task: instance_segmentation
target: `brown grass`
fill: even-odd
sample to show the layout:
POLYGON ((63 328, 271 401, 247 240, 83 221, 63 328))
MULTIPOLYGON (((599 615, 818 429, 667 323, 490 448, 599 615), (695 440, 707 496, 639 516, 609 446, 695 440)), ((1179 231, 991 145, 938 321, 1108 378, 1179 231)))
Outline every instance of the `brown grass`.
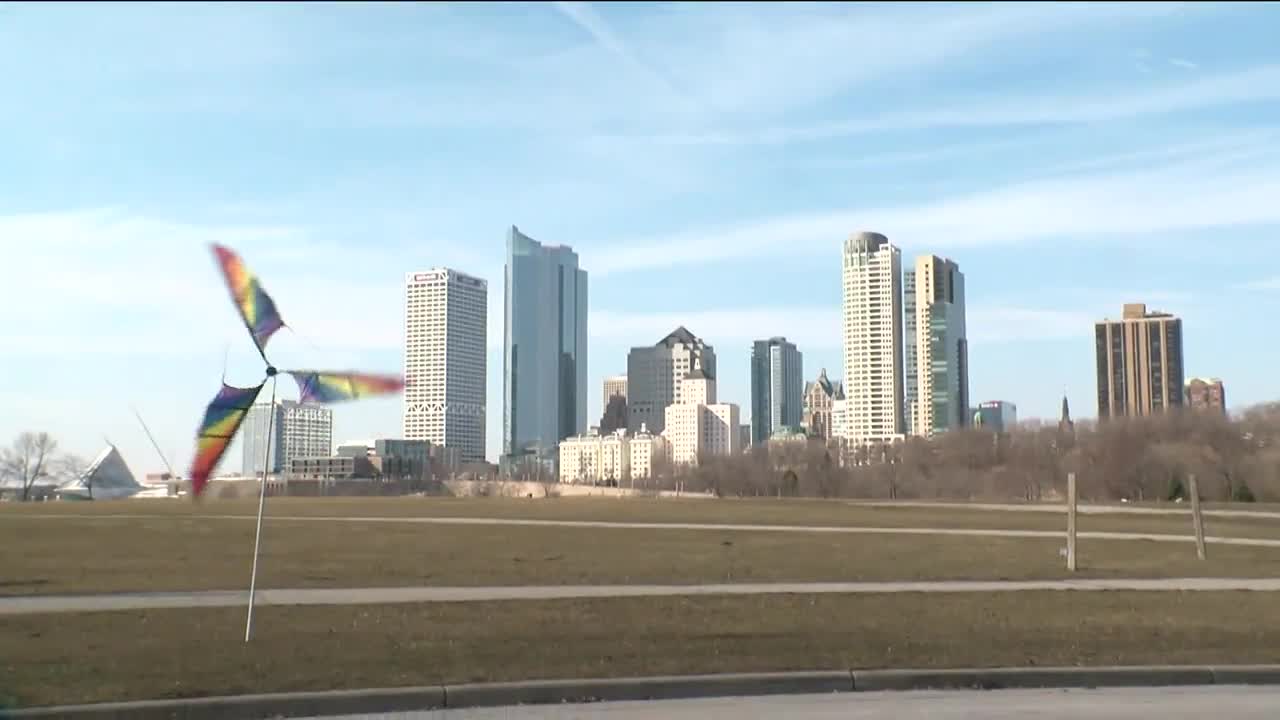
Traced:
POLYGON ((23 706, 238 693, 420 685, 446 682, 845 668, 1280 662, 1280 606, 1272 595, 1259 593, 1097 593, 1041 592, 943 595, 712 597, 340 607, 265 607, 257 612, 253 644, 242 643, 243 610, 167 610, 66 615, 0 616, 0 694, 23 706))
MULTIPOLYGON (((452 525, 401 523, 266 520, 259 586, 263 588, 435 585, 496 585, 968 579, 1042 579, 1068 576, 1058 552, 1063 540, 1043 539, 704 530, 452 525)), ((244 588, 247 584, 253 544, 253 523, 248 519, 215 519, 176 513, 138 519, 109 516, 91 519, 0 518, 0 548, 4 548, 4 572, 0 574, 0 595, 244 588)), ((1196 561, 1192 543, 1081 540, 1080 577, 1280 576, 1280 548, 1211 546, 1209 562, 1196 561)), ((734 505, 697 503, 706 510, 734 505)), ((84 509, 121 507, 106 503, 84 509)))
MULTIPOLYGON (((412 497, 373 498, 268 498, 267 516, 398 517, 477 517, 634 522, 668 522, 907 527, 1064 530, 1065 514, 984 510, 966 507, 959 502, 929 508, 860 506, 843 501, 790 499, 744 499, 698 500, 636 498, 434 498, 412 497)), ((204 499, 199 502, 182 499, 89 503, 0 503, 0 522, 11 517, 35 515, 145 515, 150 516, 255 515, 257 500, 226 500, 204 499)), ((1135 515, 1080 515, 1080 530, 1154 533, 1191 535, 1190 511, 1183 515, 1165 516, 1135 515)), ((1272 518, 1207 518, 1205 531, 1211 536, 1280 538, 1280 520, 1272 518)))

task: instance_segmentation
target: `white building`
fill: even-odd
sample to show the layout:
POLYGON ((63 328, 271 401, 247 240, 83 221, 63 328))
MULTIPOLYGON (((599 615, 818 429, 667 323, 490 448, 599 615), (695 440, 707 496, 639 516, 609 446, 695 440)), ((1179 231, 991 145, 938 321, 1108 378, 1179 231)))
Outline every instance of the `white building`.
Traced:
POLYGON ((443 447, 456 449, 462 462, 477 462, 485 460, 487 281, 447 268, 406 274, 404 373, 407 384, 403 394, 403 438, 413 440, 424 440, 443 447))
POLYGON ((636 436, 629 436, 624 428, 603 436, 591 431, 586 435, 567 438, 559 443, 560 481, 566 483, 586 483, 605 482, 623 486, 651 477, 658 460, 666 455, 666 443, 662 437, 653 435, 643 428, 636 436))
POLYGON ((289 400, 278 400, 273 407, 270 403, 256 403, 245 417, 242 450, 242 473, 254 477, 264 472, 264 458, 268 473, 282 473, 293 458, 328 456, 332 450, 333 413, 330 408, 318 405, 304 404, 289 400))
POLYGON ((629 449, 630 481, 647 479, 654 476, 660 462, 669 455, 669 447, 666 439, 662 435, 649 433, 646 426, 642 426, 639 432, 630 438, 629 449))
POLYGON ((903 408, 903 320, 901 258, 899 249, 890 244, 885 235, 864 231, 850 237, 844 243, 842 270, 843 298, 843 353, 847 422, 843 439, 857 443, 890 442, 901 438, 905 428, 903 408))
POLYGON ((832 401, 831 406, 831 437, 842 439, 846 439, 850 437, 851 433, 849 425, 849 414, 848 409, 850 402, 845 398, 840 398, 832 401))
POLYGON ((696 465, 702 456, 727 456, 741 451, 739 408, 736 404, 716 403, 716 387, 714 378, 706 375, 695 360, 693 369, 682 379, 678 402, 667 406, 664 412, 664 429, 662 434, 669 443, 673 463, 679 465, 696 465))

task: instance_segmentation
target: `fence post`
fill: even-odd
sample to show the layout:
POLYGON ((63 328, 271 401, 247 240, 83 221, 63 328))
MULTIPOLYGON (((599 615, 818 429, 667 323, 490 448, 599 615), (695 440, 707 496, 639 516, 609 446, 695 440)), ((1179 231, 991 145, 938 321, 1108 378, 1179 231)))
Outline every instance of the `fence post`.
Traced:
POLYGON ((1075 472, 1067 474, 1067 492, 1068 496, 1067 515, 1067 569, 1072 572, 1076 572, 1077 566, 1076 541, 1077 537, 1077 486, 1075 472))
POLYGON ((1203 521, 1197 479, 1195 474, 1191 473, 1188 478, 1195 539, 1197 556, 1201 560, 1206 560, 1206 548, 1204 534, 1203 521))

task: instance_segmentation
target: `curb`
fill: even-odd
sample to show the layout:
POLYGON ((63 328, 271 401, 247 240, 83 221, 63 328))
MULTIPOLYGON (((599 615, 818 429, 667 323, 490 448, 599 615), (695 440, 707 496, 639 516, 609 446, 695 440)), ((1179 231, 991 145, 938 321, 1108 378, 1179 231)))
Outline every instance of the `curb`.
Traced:
POLYGON ((385 689, 266 694, 48 707, 0 712, 2 719, 61 718, 68 720, 240 720, 420 711, 448 708, 494 707, 520 705, 759 696, 763 695, 955 689, 1150 687, 1198 685, 1280 685, 1280 665, 1242 665, 1238 666, 1149 666, 1034 668, 861 670, 813 672, 730 674, 606 679, 580 679, 451 685, 385 689))

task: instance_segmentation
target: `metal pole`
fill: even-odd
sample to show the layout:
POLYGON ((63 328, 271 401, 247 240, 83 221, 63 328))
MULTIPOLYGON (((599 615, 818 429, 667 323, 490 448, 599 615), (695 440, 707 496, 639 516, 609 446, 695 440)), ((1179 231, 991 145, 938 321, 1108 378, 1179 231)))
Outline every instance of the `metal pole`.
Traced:
POLYGON ((1068 486, 1067 549, 1067 569, 1072 572, 1076 572, 1077 566, 1076 542, 1077 538, 1077 490, 1076 475, 1072 472, 1067 475, 1068 486))
POLYGON ((1206 550, 1202 515, 1196 475, 1193 473, 1188 476, 1191 501, 1196 548, 1198 560, 1206 560, 1206 550))
POLYGON ((269 407, 269 416, 264 455, 264 467, 262 476, 256 526, 254 549, 252 565, 245 633, 245 643, 249 642, 251 635, 254 604, 256 589, 256 576, 260 547, 260 543, 268 473, 271 453, 273 425, 275 410, 276 387, 277 383, 276 376, 272 376, 273 387, 271 401, 269 407))

